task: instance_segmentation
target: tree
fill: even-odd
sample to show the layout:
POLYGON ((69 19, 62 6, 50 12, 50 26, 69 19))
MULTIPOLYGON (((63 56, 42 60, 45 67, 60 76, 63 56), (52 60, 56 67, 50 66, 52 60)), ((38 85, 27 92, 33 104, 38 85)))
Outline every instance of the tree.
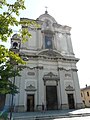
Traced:
MULTIPOLYGON (((27 20, 22 21, 18 21, 16 18, 18 15, 19 17, 19 10, 24 10, 25 8, 24 4, 24 0, 13 0, 15 1, 13 4, 11 0, 9 4, 7 1, 9 0, 2 0, 2 1, 0 0, 0 8, 2 11, 2 14, 0 14, 0 40, 6 42, 11 35, 13 34, 13 30, 12 26, 17 26, 21 25, 25 27, 24 28, 20 30, 18 35, 24 42, 28 40, 28 37, 31 37, 31 35, 28 31, 28 27, 27 26, 33 25, 37 27, 38 27, 37 23, 34 21, 27 20), (3 11, 4 9, 2 8, 6 7, 7 10, 5 11, 3 11)), ((12 94, 12 98, 11 107, 12 108, 13 107, 13 95, 16 93, 18 93, 18 89, 16 85, 15 87, 15 76, 19 76, 20 75, 19 73, 21 69, 22 71, 22 69, 19 65, 16 70, 15 67, 16 66, 19 64, 25 64, 25 62, 21 59, 19 55, 5 48, 5 46, 0 45, 0 94, 6 95, 7 94, 12 94), (11 78, 13 78, 13 82, 12 80, 11 78), (10 63, 12 62, 13 64, 10 63)), ((10 117, 10 120, 11 120, 12 114, 12 109, 11 108, 10 117)))
MULTIPOLYGON (((13 63, 17 64, 21 64, 25 63, 20 57, 19 55, 14 53, 15 52, 9 51, 9 50, 5 48, 5 46, 0 45, 0 94, 6 94, 14 92, 16 93, 17 91, 17 87, 13 84, 12 83, 11 78, 16 76, 19 75, 19 71, 22 69, 19 68, 15 70, 14 68, 14 64, 11 64, 11 59, 13 62, 13 63)), ((25 21, 26 22, 21 22, 16 19, 16 16, 19 16, 19 10, 24 10, 25 8, 24 4, 24 0, 13 0, 16 1, 12 4, 7 3, 8 0, 6 1, 7 0, 2 0, 2 1, 0 0, 0 8, 2 10, 2 14, 0 14, 0 39, 1 41, 5 41, 5 43, 12 34, 13 34, 13 30, 12 26, 18 26, 24 24, 24 25, 29 24, 33 24, 33 23, 25 21), (7 10, 8 11, 4 11, 4 6, 7 10)), ((20 31, 18 35, 22 37, 22 40, 26 41, 26 38, 27 34, 30 38, 31 35, 26 28, 21 31, 20 31)))
MULTIPOLYGON (((18 75, 13 73, 17 73, 20 71, 15 72, 17 71, 14 71, 14 67, 10 62, 10 61, 12 58, 14 62, 15 61, 18 63, 23 63, 22 59, 18 56, 20 55, 15 54, 7 49, 6 50, 5 46, 0 45, 0 78, 1 76, 0 83, 0 93, 2 94, 6 94, 14 92, 16 93, 17 91, 17 87, 13 84, 12 83, 9 79, 12 77, 17 76, 15 75, 18 75)), ((13 16, 14 14, 18 16, 19 14, 19 10, 21 9, 25 9, 24 2, 24 0, 18 0, 13 4, 9 4, 5 1, 7 0, 2 0, 0 3, 0 10, 1 8, 3 12, 1 13, 3 14, 0 14, 0 40, 4 41, 6 42, 8 38, 9 37, 10 37, 13 32, 13 31, 10 26, 14 26, 14 25, 18 26, 19 25, 19 21, 17 21, 17 19, 13 16), (8 12, 4 11, 3 11, 3 7, 6 7, 7 11, 8 12)))
MULTIPOLYGON (((0 0, 0 8, 2 12, 2 14, 0 14, 0 40, 6 42, 8 39, 13 33, 13 26, 20 26, 18 25, 24 26, 24 28, 20 30, 19 29, 18 35, 22 40, 24 42, 28 40, 28 37, 31 37, 31 35, 28 31, 28 27, 26 26, 30 26, 32 25, 36 27, 38 27, 38 25, 35 21, 29 20, 19 21, 16 19, 19 15, 19 10, 23 10, 25 9, 25 5, 24 4, 25 0, 13 0, 14 2, 13 4, 11 0, 9 4, 7 1, 9 0, 2 0, 2 1, 0 0)), ((14 64, 11 64, 11 60, 18 64, 24 64, 25 62, 21 59, 19 55, 13 52, 12 52, 5 48, 5 46, 0 45, 0 77, 1 75, 0 83, 1 87, 0 88, 0 93, 5 94, 12 93, 12 86, 11 88, 12 81, 11 83, 10 78, 14 77, 20 74, 19 73, 19 71, 22 69, 18 68, 16 71, 14 68, 14 64), (18 74, 13 74, 13 73, 17 73, 18 74)), ((13 88, 17 88, 14 84, 13 87, 13 88)), ((17 90, 16 91, 17 93, 17 90)))
MULTIPOLYGON (((11 26, 18 26, 24 24, 25 25, 29 24, 27 25, 34 24, 36 23, 34 22, 27 21, 21 22, 16 19, 17 16, 19 16, 19 10, 22 10, 20 9, 24 10, 25 9, 24 2, 26 0, 13 0, 16 1, 12 4, 7 3, 6 0, 2 0, 2 2, 0 2, 0 9, 2 9, 3 13, 2 11, 2 14, 0 14, 0 38, 1 40, 6 42, 9 36, 10 38, 11 34, 12 36, 13 30, 11 26), (7 9, 7 13, 6 11, 3 11, 4 7, 7 9)), ((26 39, 27 34, 30 38, 31 35, 28 31, 27 29, 23 29, 22 32, 21 30, 19 35, 22 35, 22 38, 25 39, 26 39)))
POLYGON ((22 71, 21 67, 17 67, 17 69, 15 69, 15 66, 18 64, 24 64, 25 63, 18 55, 18 54, 13 53, 15 52, 10 51, 3 46, 1 44, 0 49, 0 77, 1 75, 0 82, 0 94, 13 94, 19 92, 17 90, 17 86, 14 85, 16 84, 13 84, 12 80, 11 82, 12 78, 16 77, 14 76, 19 76, 20 74, 19 73, 21 69, 22 71), (11 63, 13 60, 13 64, 11 63))

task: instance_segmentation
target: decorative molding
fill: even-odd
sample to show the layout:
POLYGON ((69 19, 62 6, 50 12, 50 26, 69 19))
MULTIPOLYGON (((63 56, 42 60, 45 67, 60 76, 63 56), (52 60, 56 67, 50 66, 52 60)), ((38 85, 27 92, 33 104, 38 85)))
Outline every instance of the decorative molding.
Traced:
POLYGON ((35 74, 35 72, 28 72, 27 74, 30 76, 34 76, 35 74))
POLYGON ((77 72, 79 70, 75 68, 70 69, 75 72, 77 72))
POLYGON ((65 90, 68 91, 74 91, 74 88, 72 86, 68 85, 65 90))
POLYGON ((68 76, 70 79, 71 75, 70 73, 65 73, 65 77, 67 78, 68 76))
POLYGON ((36 91, 36 88, 32 85, 30 84, 28 87, 27 85, 25 90, 28 91, 36 91))
POLYGON ((67 69, 62 67, 58 67, 57 70, 60 71, 58 70, 62 71, 61 70, 69 71, 73 71, 77 72, 79 70, 75 68, 67 69))
POLYGON ((36 69, 43 69, 43 66, 39 66, 33 67, 32 68, 28 66, 26 66, 20 65, 19 68, 21 68, 25 69, 26 68, 31 70, 36 69))
POLYGON ((50 50, 43 51, 38 54, 39 55, 45 55, 51 57, 56 57, 57 56, 62 57, 59 53, 52 50, 52 49, 48 49, 50 50))
POLYGON ((49 30, 45 29, 47 30, 42 30, 41 33, 48 34, 56 35, 54 34, 56 33, 51 30, 49 30))
POLYGON ((57 75, 55 75, 51 72, 47 73, 49 74, 44 75, 43 80, 45 81, 49 80, 53 80, 57 81, 60 80, 59 76, 57 75))
POLYGON ((72 69, 66 69, 62 67, 58 67, 57 69, 58 71, 61 70, 70 71, 72 69))
POLYGON ((38 69, 42 70, 43 68, 43 66, 37 66, 36 69, 38 69))

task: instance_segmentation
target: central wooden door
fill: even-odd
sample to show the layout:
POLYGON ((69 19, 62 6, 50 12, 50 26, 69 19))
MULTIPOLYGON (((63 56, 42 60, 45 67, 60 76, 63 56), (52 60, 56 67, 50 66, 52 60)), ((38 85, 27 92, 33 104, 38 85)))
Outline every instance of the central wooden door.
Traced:
POLYGON ((55 86, 46 86, 46 104, 47 110, 54 110, 58 108, 57 95, 57 87, 55 86))
POLYGON ((27 97, 27 111, 29 112, 32 111, 30 112, 34 111, 34 94, 28 94, 27 97))

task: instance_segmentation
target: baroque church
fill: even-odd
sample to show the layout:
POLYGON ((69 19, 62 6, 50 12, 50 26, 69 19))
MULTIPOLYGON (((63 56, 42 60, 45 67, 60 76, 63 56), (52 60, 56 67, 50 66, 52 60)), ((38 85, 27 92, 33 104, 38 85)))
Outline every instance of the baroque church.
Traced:
MULTIPOLYGON (((45 109, 48 110, 69 109, 75 109, 82 108, 82 102, 80 94, 80 89, 78 77, 76 64, 79 60, 79 59, 75 57, 73 50, 71 39, 71 32, 70 34, 71 27, 64 25, 66 26, 57 23, 57 22, 52 16, 48 14, 47 9, 44 14, 40 15, 35 21, 39 24, 38 28, 32 25, 33 26, 27 26, 27 27, 29 31, 32 35, 32 38, 28 38, 28 41, 24 43, 21 40, 17 35, 18 34, 14 34, 11 39, 11 49, 16 52, 18 52, 22 59, 26 61, 25 68, 20 72, 21 76, 15 78, 15 83, 19 89, 19 93, 14 96, 14 100, 13 102, 14 106, 14 110, 17 112, 32 111, 40 110, 42 109, 42 105, 44 105, 45 109)), ((10 105, 10 95, 7 95, 6 100, 6 105, 10 105)), ((22 21, 29 20, 31 21, 31 19, 25 18, 21 18, 20 20, 22 21)), ((22 26, 22 29, 26 27, 26 26, 22 26)))

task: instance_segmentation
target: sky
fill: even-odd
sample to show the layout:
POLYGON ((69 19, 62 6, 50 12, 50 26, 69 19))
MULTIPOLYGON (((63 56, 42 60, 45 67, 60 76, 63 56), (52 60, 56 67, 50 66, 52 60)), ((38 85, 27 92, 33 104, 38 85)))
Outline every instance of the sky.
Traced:
MULTIPOLYGON (((90 53, 89 55, 90 47, 90 12, 90 0, 25 0, 25 2, 26 10, 22 11, 20 11, 20 17, 23 18, 37 19, 40 15, 45 13, 45 6, 49 7, 47 8, 48 14, 49 14, 53 17, 54 17, 57 22, 62 25, 66 25, 71 27, 71 37, 73 48, 75 55, 75 57, 80 59, 78 63, 77 62, 78 74, 80 86, 81 88, 85 87, 86 83, 88 85, 90 85, 90 75, 89 77, 90 71, 89 69, 90 65, 90 53)), ((8 42, 8 46, 10 44, 9 40, 8 42)))

